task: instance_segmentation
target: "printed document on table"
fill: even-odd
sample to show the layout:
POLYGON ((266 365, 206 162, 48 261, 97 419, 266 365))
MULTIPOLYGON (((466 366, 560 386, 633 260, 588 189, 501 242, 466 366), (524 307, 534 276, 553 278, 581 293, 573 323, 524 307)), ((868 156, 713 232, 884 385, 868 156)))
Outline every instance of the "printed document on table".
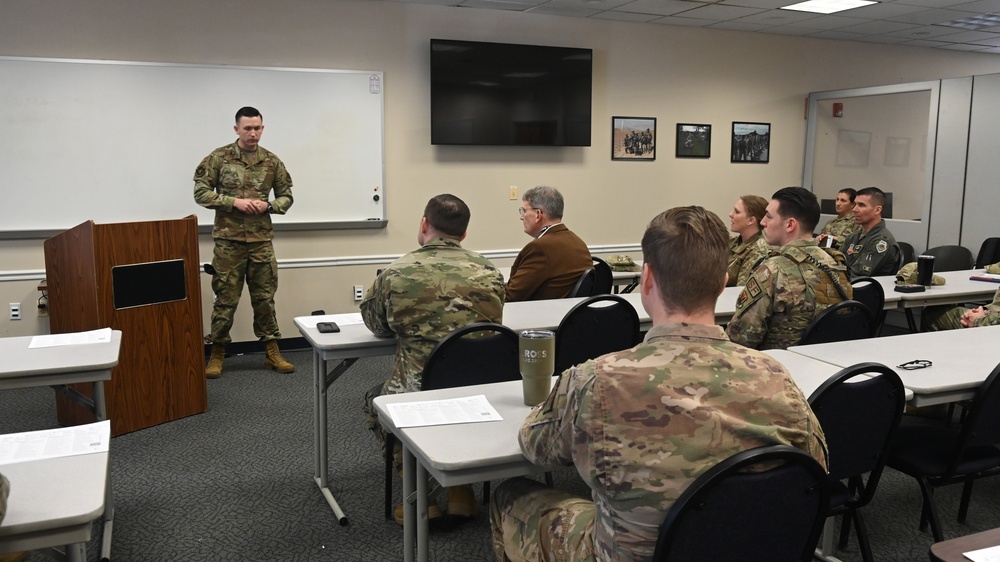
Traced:
POLYGON ((494 421, 498 421, 503 419, 483 395, 472 396, 442 400, 392 403, 386 405, 395 426, 399 428, 454 424, 494 421))
POLYGON ((1000 562, 1000 546, 991 547, 964 553, 965 556, 974 562, 1000 562))
POLYGON ((109 451, 110 437, 110 420, 104 420, 97 423, 46 430, 0 435, 0 465, 109 451))
POLYGON ((300 317, 300 321, 302 325, 307 327, 316 328, 317 324, 321 322, 334 322, 340 326, 355 325, 364 323, 360 312, 358 313, 350 313, 323 315, 317 315, 305 317, 300 317))
POLYGON ((111 328, 104 328, 91 331, 33 336, 28 348, 40 348, 73 345, 97 343, 107 343, 111 341, 111 328))

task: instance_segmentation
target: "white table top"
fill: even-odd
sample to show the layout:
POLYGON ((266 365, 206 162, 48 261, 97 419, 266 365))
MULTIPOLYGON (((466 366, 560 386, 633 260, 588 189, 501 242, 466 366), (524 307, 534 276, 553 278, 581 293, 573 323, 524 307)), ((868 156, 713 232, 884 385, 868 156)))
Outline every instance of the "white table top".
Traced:
MULTIPOLYGON (((393 354, 396 346, 396 338, 378 338, 363 325, 353 325, 341 326, 341 331, 336 333, 320 333, 315 327, 316 317, 304 316, 293 319, 300 332, 315 349, 325 351, 328 358, 341 357, 356 357, 393 354)), ((556 329, 568 310, 585 299, 581 297, 505 303, 503 314, 503 324, 516 331, 528 329, 556 329)), ((736 300, 743 287, 726 287, 716 303, 716 321, 720 323, 728 322, 734 316, 736 300)), ((618 295, 633 305, 639 317, 641 329, 648 330, 651 325, 651 318, 642 306, 640 293, 618 295)))
MULTIPOLYGON (((800 388, 807 399, 827 380, 842 369, 842 367, 787 350, 767 350, 763 352, 782 363, 791 374, 793 379, 800 388)), ((905 400, 912 400, 914 395, 911 390, 905 389, 905 400)))
MULTIPOLYGON (((376 398, 374 402, 383 424, 400 438, 442 486, 451 486, 544 471, 544 467, 533 466, 522 455, 516 437, 524 419, 532 408, 523 405, 521 381, 506 382, 382 396, 376 398), (394 429, 386 405, 395 402, 410 402, 472 396, 483 394, 504 419, 500 421, 394 429)), ((840 367, 782 350, 766 352, 784 364, 807 398, 821 384, 840 369, 840 367)))
POLYGON ((850 341, 790 347, 789 351, 841 367, 868 361, 879 362, 891 368, 899 375, 905 386, 914 392, 913 403, 918 406, 949 402, 971 398, 977 388, 1000 362, 1000 347, 996 343, 1000 337, 1000 325, 956 330, 909 334, 850 341), (898 365, 917 359, 930 360, 933 366, 915 370, 899 369, 898 365))
POLYGON ((970 279, 971 275, 984 273, 983 269, 942 272, 935 272, 947 281, 944 285, 926 287, 925 292, 911 293, 897 293, 890 287, 886 293, 888 298, 889 291, 901 296, 902 306, 906 308, 952 304, 960 304, 970 301, 991 300, 1000 286, 995 283, 970 279))
POLYGON ((104 511, 108 453, 103 452, 3 465, 0 469, 11 484, 7 513, 0 527, 0 552, 13 552, 83 542, 90 540, 92 524, 104 511))
POLYGON ((521 452, 516 436, 531 407, 524 405, 521 380, 402 394, 378 396, 374 402, 382 423, 400 439, 442 486, 451 486, 540 472, 546 470, 528 462, 521 452), (472 396, 483 394, 502 417, 502 421, 444 425, 394 429, 386 404, 396 402, 408 402, 472 396))
POLYGON ((0 355, 3 359, 0 363, 0 389, 9 389, 47 385, 66 384, 99 380, 111 380, 111 368, 118 364, 122 333, 118 330, 113 330, 110 342, 39 348, 28 348, 33 336, 0 338, 0 355))

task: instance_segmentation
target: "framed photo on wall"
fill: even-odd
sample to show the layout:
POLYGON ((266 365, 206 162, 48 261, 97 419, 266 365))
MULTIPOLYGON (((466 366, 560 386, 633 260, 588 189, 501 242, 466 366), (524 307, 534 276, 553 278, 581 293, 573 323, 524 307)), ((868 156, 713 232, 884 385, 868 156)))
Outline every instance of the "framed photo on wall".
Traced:
POLYGON ((676 152, 675 154, 677 158, 709 158, 711 154, 711 125, 707 124, 686 124, 678 123, 676 127, 676 152))
POLYGON ((624 117, 614 116, 612 120, 612 160, 650 161, 655 160, 656 137, 656 118, 644 117, 624 117))
POLYGON ((770 131, 771 127, 770 123, 732 122, 731 163, 769 163, 770 131))

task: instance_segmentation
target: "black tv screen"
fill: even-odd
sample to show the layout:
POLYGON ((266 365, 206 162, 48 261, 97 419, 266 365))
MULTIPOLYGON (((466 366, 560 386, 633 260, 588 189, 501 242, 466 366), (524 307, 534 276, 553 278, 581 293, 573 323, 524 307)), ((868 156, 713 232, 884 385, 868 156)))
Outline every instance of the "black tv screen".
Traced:
POLYGON ((587 49, 431 39, 431 143, 437 145, 516 145, 591 146, 592 50, 587 49))

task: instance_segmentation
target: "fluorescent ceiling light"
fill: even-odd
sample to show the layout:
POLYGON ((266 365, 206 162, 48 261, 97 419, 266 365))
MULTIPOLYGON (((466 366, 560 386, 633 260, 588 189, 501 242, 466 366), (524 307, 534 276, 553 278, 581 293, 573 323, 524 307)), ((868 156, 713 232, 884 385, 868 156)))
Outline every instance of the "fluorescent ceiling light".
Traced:
POLYGON ((798 3, 779 8, 782 9, 824 14, 829 14, 865 6, 878 3, 872 0, 809 0, 807 1, 798 3))

